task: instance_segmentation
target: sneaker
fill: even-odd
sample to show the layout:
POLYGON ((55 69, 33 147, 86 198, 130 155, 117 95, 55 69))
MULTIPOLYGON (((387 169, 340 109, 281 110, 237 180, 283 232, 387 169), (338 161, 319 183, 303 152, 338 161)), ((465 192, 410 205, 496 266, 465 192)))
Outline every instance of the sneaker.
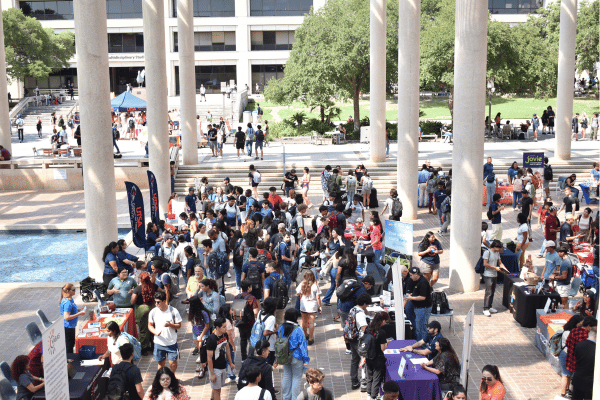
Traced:
POLYGON ((362 384, 361 383, 361 387, 360 391, 363 392, 367 392, 367 386, 362 384))
POLYGON ((192 350, 192 355, 195 356, 196 356, 200 353, 199 352, 198 348, 194 348, 193 352, 192 350))
POLYGON ((534 142, 537 142, 539 140, 536 138, 534 138, 534 142))
POLYGON ((438 230, 437 233, 438 236, 443 236, 444 232, 440 230, 438 230))
POLYGON ((486 316, 491 317, 491 314, 489 310, 483 310, 483 314, 486 316))
POLYGON ((360 383, 353 383, 351 387, 353 391, 354 390, 355 390, 359 388, 360 387, 360 383))
POLYGON ((196 363, 200 364, 201 363, 201 359, 199 355, 196 360, 196 363))
POLYGON ((493 314, 497 313, 498 312, 497 310, 493 308, 489 308, 489 309, 488 311, 493 314))
POLYGON ((352 353, 350 349, 346 349, 345 352, 346 355, 350 355, 352 353))
POLYGON ((537 254, 536 257, 539 258, 543 258, 544 256, 540 254, 537 254))

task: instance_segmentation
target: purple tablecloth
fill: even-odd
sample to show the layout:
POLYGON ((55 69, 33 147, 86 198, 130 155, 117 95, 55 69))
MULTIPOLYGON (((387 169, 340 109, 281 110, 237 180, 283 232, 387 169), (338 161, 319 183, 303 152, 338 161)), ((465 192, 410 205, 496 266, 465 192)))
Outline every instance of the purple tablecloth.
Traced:
MULTIPOLYGON (((409 358, 416 357, 417 355, 410 353, 402 353, 400 354, 386 354, 386 374, 385 381, 391 380, 396 381, 399 385, 402 398, 414 400, 440 400, 442 398, 437 375, 425 370, 419 365, 415 371, 409 358), (402 358, 407 358, 406 366, 403 379, 398 375, 398 371, 402 358)), ((417 342, 414 340, 395 340, 388 343, 388 349, 398 349, 417 342)))

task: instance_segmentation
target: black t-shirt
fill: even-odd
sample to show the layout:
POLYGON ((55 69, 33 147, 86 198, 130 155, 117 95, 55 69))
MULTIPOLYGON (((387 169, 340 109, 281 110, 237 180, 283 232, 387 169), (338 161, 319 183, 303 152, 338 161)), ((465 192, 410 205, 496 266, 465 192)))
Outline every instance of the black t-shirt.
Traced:
POLYGON ((228 341, 228 336, 226 333, 219 337, 212 333, 207 339, 207 350, 214 352, 213 357, 213 369, 226 369, 226 365, 227 359, 226 353, 228 341))
POLYGON ((217 130, 213 128, 209 130, 208 130, 207 134, 210 141, 216 141, 217 139, 217 130))
POLYGON ((422 276, 416 281, 411 294, 414 297, 421 296, 425 297, 425 300, 418 301, 412 300, 414 308, 418 308, 431 307, 432 303, 431 302, 431 288, 427 280, 422 276))
POLYGON ((135 387, 136 384, 143 383, 143 381, 140 370, 137 366, 125 361, 123 361, 113 366, 111 376, 121 373, 125 373, 125 388, 129 393, 129 399, 134 400, 142 400, 139 396, 135 387))
MULTIPOLYGON (((133 294, 137 295, 135 305, 142 305, 144 304, 143 300, 142 291, 142 286, 141 284, 134 288, 133 294)), ((157 291, 158 287, 157 285, 153 283, 154 288, 155 292, 157 291)), ((152 305, 154 302, 153 298, 148 305, 152 305)))
POLYGON ((573 236, 573 232, 572 228, 570 224, 566 222, 565 222, 561 225, 560 230, 560 242, 567 242, 567 237, 569 237, 573 236))
POLYGON ((239 131, 235 133, 235 136, 236 142, 243 143, 245 140, 245 133, 241 131, 239 131))
POLYGON ((371 364, 381 365, 385 365, 386 360, 383 352, 380 346, 387 343, 386 334, 383 329, 379 329, 373 333, 375 337, 375 350, 376 356, 373 360, 367 359, 367 362, 371 364))
POLYGON ((571 196, 568 196, 563 199, 563 203, 565 204, 565 212, 568 213, 572 213, 573 211, 577 211, 577 201, 573 195, 569 195, 571 196))
POLYGON ((529 216, 530 208, 533 204, 533 200, 532 198, 528 196, 529 197, 523 197, 522 200, 522 213, 526 215, 527 216, 529 216))
POLYGON ((286 189, 287 188, 293 188, 296 181, 298 181, 298 177, 294 174, 294 175, 289 172, 285 174, 285 178, 291 180, 291 181, 286 180, 284 181, 286 189))

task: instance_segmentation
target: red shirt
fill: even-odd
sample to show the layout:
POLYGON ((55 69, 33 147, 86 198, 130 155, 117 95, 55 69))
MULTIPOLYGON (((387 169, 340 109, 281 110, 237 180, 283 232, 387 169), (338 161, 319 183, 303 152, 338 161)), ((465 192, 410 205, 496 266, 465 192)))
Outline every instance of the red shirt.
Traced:
POLYGON ((3 159, 4 161, 9 160, 11 159, 11 155, 9 151, 7 149, 3 148, 4 149, 0 150, 0 155, 3 159))
POLYGON ((276 203, 281 203, 283 202, 282 198, 278 195, 276 194, 274 195, 270 194, 268 198, 268 200, 272 206, 273 208, 276 203))
POLYGON ((555 216, 551 214, 550 214, 546 217, 545 224, 545 236, 546 240, 549 240, 556 241, 557 233, 558 232, 553 232, 550 230, 557 229, 558 229, 558 222, 555 216))
POLYGON ((576 359, 575 348, 577 344, 587 339, 588 337, 588 331, 581 327, 577 327, 571 330, 566 342, 566 351, 567 355, 566 362, 566 366, 569 371, 574 372, 576 367, 576 359))
POLYGON ((44 377, 43 366, 41 360, 43 353, 43 341, 40 341, 31 351, 28 356, 29 360, 29 371, 33 376, 38 377, 44 377))
POLYGON ((382 235, 381 231, 379 226, 372 226, 371 228, 370 237, 373 249, 374 250, 380 250, 384 247, 381 241, 382 235))

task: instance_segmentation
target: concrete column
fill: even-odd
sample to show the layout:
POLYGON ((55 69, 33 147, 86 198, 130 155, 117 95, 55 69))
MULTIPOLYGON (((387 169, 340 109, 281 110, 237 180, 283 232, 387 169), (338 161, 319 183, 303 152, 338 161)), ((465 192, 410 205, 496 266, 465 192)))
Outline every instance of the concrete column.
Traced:
POLYGON ((385 127, 386 119, 385 115, 386 103, 386 0, 370 0, 370 126, 371 130, 370 145, 370 156, 372 162, 385 162, 385 127))
POLYGON ((88 263, 90 276, 98 280, 102 279, 104 264, 102 258, 104 247, 118 239, 117 224, 114 164, 110 113, 98 110, 110 110, 110 97, 106 7, 106 2, 94 0, 78 0, 73 2, 76 42, 77 69, 81 126, 86 133, 82 137, 82 155, 85 209, 86 213, 86 227, 88 246, 88 263))
POLYGON ((398 193, 403 206, 403 220, 413 220, 417 218, 417 188, 418 182, 416 178, 418 167, 419 90, 420 50, 420 16, 421 0, 400 0, 399 5, 399 37, 403 39, 398 42, 398 93, 402 93, 398 98, 398 148, 397 165, 398 193))
POLYGON ((12 154, 11 133, 9 116, 8 91, 6 81, 6 74, 5 51, 4 40, 3 21, 0 17, 0 75, 1 79, 0 90, 0 121, 4 121, 0 125, 0 144, 12 154))
POLYGON ((558 63, 557 104, 555 123, 556 137, 556 142, 555 154, 559 159, 566 160, 571 159, 571 122, 573 110, 574 86, 577 15, 577 0, 561 0, 560 21, 559 54, 558 63))
POLYGON ((149 168, 155 175, 157 180, 159 199, 159 212, 162 216, 167 212, 168 206, 167 202, 170 196, 170 181, 169 152, 167 120, 167 86, 164 17, 164 0, 143 0, 143 22, 145 66, 146 70, 147 105, 147 122, 149 138, 149 168))
POLYGON ((450 253, 450 288, 457 291, 472 292, 479 289, 479 277, 473 268, 480 256, 480 233, 482 213, 481 201, 483 188, 481 177, 481 164, 483 159, 484 141, 481 122, 485 119, 485 108, 487 51, 487 30, 488 12, 487 3, 479 0, 456 0, 454 83, 454 115, 453 126, 454 136, 453 169, 450 253))
POLYGON ((179 67, 180 103, 182 138, 183 164, 188 165, 193 165, 198 164, 198 155, 196 129, 196 81, 195 77, 194 44, 193 9, 193 0, 177 0, 178 35, 179 67))

